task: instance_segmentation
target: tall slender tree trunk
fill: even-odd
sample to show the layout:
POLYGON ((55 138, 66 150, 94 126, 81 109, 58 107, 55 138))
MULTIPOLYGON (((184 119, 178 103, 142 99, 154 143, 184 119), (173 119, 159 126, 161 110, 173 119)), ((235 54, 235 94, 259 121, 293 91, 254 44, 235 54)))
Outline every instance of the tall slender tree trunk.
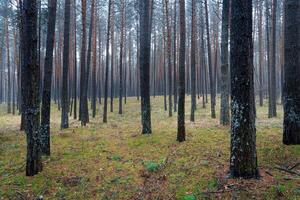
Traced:
POLYGON ((7 66, 7 113, 11 113, 11 75, 10 58, 10 54, 9 31, 8 16, 6 16, 5 21, 6 39, 6 48, 7 66))
MULTIPOLYGON (((97 93, 97 82, 96 78, 97 72, 97 24, 95 18, 93 21, 92 27, 93 26, 92 46, 92 72, 91 76, 92 80, 91 79, 92 84, 92 88, 91 86, 92 92, 92 97, 91 101, 92 107, 92 117, 95 118, 96 116, 96 111, 97 93)), ((95 11, 93 11, 94 17, 96 16, 95 11)))
POLYGON ((212 118, 216 118, 215 107, 216 102, 215 101, 215 85, 213 71, 212 63, 211 46, 210 40, 209 23, 208 6, 207 0, 205 0, 205 5, 206 23, 207 41, 208 60, 209 76, 210 82, 210 86, 211 104, 211 116, 212 118))
POLYGON ((222 125, 227 125, 230 123, 229 106, 229 71, 228 50, 228 42, 229 34, 228 36, 229 28, 229 0, 223 0, 222 22, 222 28, 221 49, 221 104, 220 121, 222 125))
POLYGON ((62 110, 61 121, 61 129, 65 129, 69 127, 69 114, 68 116, 69 110, 69 94, 68 90, 69 78, 68 80, 69 74, 69 60, 70 56, 69 52, 70 44, 70 21, 71 1, 69 0, 65 0, 65 7, 64 28, 64 39, 63 60, 63 65, 62 84, 61 99, 62 107, 61 112, 62 110))
POLYGON ((54 46, 55 30, 56 12, 56 8, 57 4, 56 0, 48 0, 48 9, 49 15, 48 20, 46 52, 44 68, 44 79, 42 99, 41 118, 41 126, 40 130, 42 147, 42 153, 46 155, 50 155, 50 121, 51 99, 51 88, 53 68, 53 52, 54 46))
POLYGON ((300 22, 300 0, 289 0, 284 3, 284 43, 285 44, 284 51, 284 116, 284 122, 283 139, 283 143, 287 145, 300 144, 300 81, 299 77, 300 77, 300 22))
POLYGON ((258 177, 257 157, 256 148, 256 137, 255 120, 253 94, 254 96, 253 71, 253 51, 252 28, 252 0, 244 0, 242 1, 232 1, 231 6, 231 33, 230 37, 231 45, 230 43, 231 73, 231 110, 232 114, 231 129, 231 145, 230 168, 230 175, 234 178, 242 177, 245 178, 254 178, 258 177))
POLYGON ((88 71, 86 64, 86 0, 81 0, 82 6, 82 11, 81 9, 82 15, 82 29, 81 48, 81 56, 80 60, 81 64, 80 81, 80 110, 80 117, 81 123, 84 127, 85 126, 87 121, 87 117, 85 111, 86 111, 85 108, 87 108, 87 98, 86 94, 87 87, 86 82, 87 84, 86 77, 87 69, 88 71))
MULTIPOLYGON (((123 57, 124 43, 125 25, 125 0, 121 0, 121 27, 120 44, 120 56, 119 77, 120 75, 119 80, 119 114, 121 114, 123 113, 123 109, 122 105, 123 101, 123 57)), ((126 79, 126 74, 125 76, 125 81, 126 79)), ((126 89, 126 85, 125 83, 125 87, 126 89)))
POLYGON ((262 48, 263 42, 263 36, 262 38, 263 31, 263 18, 262 20, 263 14, 263 1, 260 1, 259 6, 259 17, 258 22, 259 20, 258 28, 259 46, 259 102, 260 106, 263 106, 263 65, 263 46, 262 48))
POLYGON ((276 98, 277 100, 276 91, 276 42, 277 44, 276 37, 276 14, 277 4, 277 0, 272 0, 272 20, 271 41, 272 41, 271 46, 272 44, 271 51, 271 60, 270 58, 271 64, 270 62, 271 70, 270 68, 271 76, 271 82, 270 80, 271 85, 270 102, 271 109, 269 115, 269 117, 275 117, 277 116, 276 105, 276 98))
POLYGON ((178 92, 179 96, 178 103, 178 124, 177 137, 177 141, 181 142, 185 141, 185 52, 186 32, 185 11, 185 0, 179 0, 180 14, 180 37, 179 58, 179 83, 178 92))
POLYGON ((73 95, 74 100, 73 117, 75 119, 77 119, 77 29, 76 16, 77 18, 76 11, 76 0, 74 0, 73 5, 74 20, 73 24, 74 22, 74 76, 73 91, 74 97, 73 95))
POLYGON ((111 15, 111 33, 110 37, 111 37, 110 43, 111 41, 111 63, 110 84, 110 112, 113 112, 114 108, 114 102, 113 104, 114 98, 114 73, 115 55, 115 50, 114 39, 115 35, 114 30, 115 26, 114 22, 115 18, 114 1, 111 6, 112 6, 111 15))
POLYGON ((196 101, 196 0, 192 0, 192 20, 191 24, 192 28, 191 33, 191 110, 190 121, 194 122, 195 120, 196 101))
POLYGON ((141 110, 142 130, 142 134, 152 134, 151 123, 151 116, 150 93, 150 47, 151 39, 150 16, 150 0, 139 1, 140 15, 140 53, 139 57, 140 71, 140 81, 141 103, 141 110))
POLYGON ((109 0, 109 2, 108 9, 109 7, 108 14, 107 30, 106 47, 106 60, 105 75, 105 79, 104 96, 104 103, 103 118, 103 122, 106 123, 107 123, 107 115, 108 91, 108 84, 109 66, 109 44, 110 38, 111 20, 111 16, 113 0, 109 0))
POLYGON ((173 113, 172 106, 173 102, 172 101, 172 70, 171 49, 172 42, 171 33, 171 29, 169 17, 169 5, 168 7, 169 1, 167 0, 165 0, 166 19, 167 33, 167 53, 168 71, 168 93, 169 97, 168 101, 169 107, 169 117, 172 117, 172 111, 173 113))
POLYGON ((40 71, 38 63, 37 54, 37 13, 38 13, 36 0, 24 0, 24 5, 23 9, 24 15, 24 23, 22 35, 23 48, 22 52, 24 58, 22 67, 24 79, 22 79, 22 86, 24 90, 24 96, 26 99, 23 112, 25 117, 25 132, 27 136, 27 148, 26 171, 26 176, 33 176, 39 173, 42 169, 42 164, 40 144, 39 123, 40 116, 39 105, 39 85, 40 71))
POLYGON ((178 88, 177 83, 177 61, 177 44, 176 39, 177 41, 177 0, 175 0, 174 3, 174 15, 173 32, 173 66, 173 85, 174 103, 174 112, 177 112, 177 100, 178 102, 177 92, 178 88))

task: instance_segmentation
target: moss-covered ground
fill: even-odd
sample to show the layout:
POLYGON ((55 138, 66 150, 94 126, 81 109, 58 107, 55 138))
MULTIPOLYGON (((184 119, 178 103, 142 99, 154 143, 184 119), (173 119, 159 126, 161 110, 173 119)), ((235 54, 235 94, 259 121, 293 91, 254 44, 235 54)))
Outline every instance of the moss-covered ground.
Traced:
POLYGON ((41 195, 46 199, 96 199, 111 200, 126 199, 130 200, 147 199, 159 199, 164 200, 173 199, 184 200, 207 199, 300 199, 300 176, 283 171, 277 168, 295 168, 291 170, 300 174, 300 166, 295 166, 300 160, 300 146, 286 146, 282 144, 282 107, 278 105, 278 118, 268 119, 266 102, 264 108, 257 107, 257 140, 258 162, 261 176, 260 180, 233 180, 227 178, 229 158, 230 136, 230 127, 219 126, 219 107, 217 107, 217 119, 211 119, 209 104, 204 110, 200 100, 198 100, 195 123, 189 122, 190 96, 187 96, 186 117, 187 141, 180 144, 176 141, 177 119, 176 113, 170 118, 164 110, 162 97, 151 98, 152 106, 152 120, 153 134, 149 136, 140 134, 140 102, 133 98, 129 98, 127 103, 124 107, 124 115, 119 115, 117 111, 118 103, 115 99, 115 113, 109 113, 107 125, 102 123, 102 104, 95 119, 91 118, 87 127, 81 127, 79 122, 70 117, 70 128, 66 130, 60 130, 60 114, 56 105, 52 105, 51 128, 51 156, 43 158, 44 170, 35 177, 25 177, 26 139, 24 133, 19 131, 20 117, 6 114, 6 107, 2 104, 0 114, 0 199, 33 199, 41 195))

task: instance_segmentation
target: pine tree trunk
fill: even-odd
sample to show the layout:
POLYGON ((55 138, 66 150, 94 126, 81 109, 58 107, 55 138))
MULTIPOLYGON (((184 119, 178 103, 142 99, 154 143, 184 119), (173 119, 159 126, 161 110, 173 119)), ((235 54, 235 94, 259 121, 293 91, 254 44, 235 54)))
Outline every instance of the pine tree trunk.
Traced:
POLYGON ((242 177, 245 178, 254 178, 258 177, 257 157, 256 148, 256 136, 253 94, 254 96, 253 71, 253 51, 252 28, 252 0, 244 0, 242 1, 232 1, 231 16, 230 55, 231 61, 230 65, 231 73, 231 110, 232 114, 231 129, 231 145, 230 168, 230 175, 234 178, 242 177))
POLYGON ((63 60, 63 66, 62 85, 61 102, 62 110, 61 108, 62 113, 61 118, 61 129, 65 129, 69 127, 69 114, 68 116, 69 110, 69 100, 68 87, 69 81, 68 77, 69 73, 69 61, 70 53, 69 55, 70 39, 70 21, 71 1, 69 0, 65 0, 65 7, 64 28, 64 39, 63 60))
POLYGON ((44 68, 44 80, 43 87, 41 115, 41 133, 42 152, 46 155, 50 155, 50 127, 51 93, 51 88, 53 68, 52 66, 53 64, 53 56, 54 42, 55 32, 56 10, 56 0, 48 0, 48 9, 49 15, 48 22, 47 35, 46 54, 44 68))
MULTIPOLYGON (((121 0, 121 25, 120 46, 120 56, 119 77, 120 75, 119 80, 119 114, 123 114, 123 109, 122 105, 123 101, 123 55, 124 43, 125 25, 125 0, 121 0)), ((125 80, 126 78, 126 73, 125 75, 125 80)), ((125 83, 125 87, 126 89, 126 85, 125 83)))
POLYGON ((179 77, 178 92, 179 96, 178 103, 178 124, 177 137, 177 141, 181 142, 185 141, 185 52, 186 33, 185 10, 185 0, 179 0, 180 8, 180 37, 179 58, 179 77))
POLYGON ((230 120, 229 109, 229 71, 228 50, 228 45, 229 17, 229 1, 227 0, 223 0, 222 22, 222 28, 221 49, 221 104, 220 121, 222 125, 228 125, 230 120))
POLYGON ((40 114, 39 107, 39 85, 40 71, 38 63, 37 54, 37 40, 38 42, 37 33, 37 4, 36 0, 24 0, 24 25, 22 35, 23 49, 22 51, 24 60, 22 68, 25 82, 22 82, 22 86, 24 90, 25 103, 23 112, 25 117, 25 130, 27 137, 27 149, 26 172, 26 176, 33 176, 37 174, 42 170, 42 164, 40 144, 39 125, 40 114))
POLYGON ((210 86, 211 104, 211 116, 212 118, 216 118, 215 107, 215 86, 213 73, 211 49, 210 37, 209 26, 208 6, 207 0, 205 0, 205 5, 206 23, 207 41, 208 60, 209 76, 210 82, 210 86))
POLYGON ((151 39, 150 16, 150 0, 139 1, 140 15, 140 52, 139 58, 140 70, 140 81, 141 103, 141 110, 142 130, 142 134, 152 134, 151 125, 151 116, 150 93, 150 76, 149 78, 150 72, 150 47, 151 39))
POLYGON ((111 16, 113 0, 109 0, 108 11, 108 15, 107 30, 106 47, 106 62, 105 73, 105 77, 104 98, 104 102, 103 119, 103 123, 107 123, 107 115, 108 91, 108 84, 109 66, 109 47, 111 23, 111 16))
POLYGON ((283 139, 283 143, 287 145, 300 144, 300 81, 299 77, 300 77, 300 22, 300 0, 290 0, 285 2, 284 9, 285 13, 284 16, 285 20, 284 25, 284 41, 285 45, 284 52, 284 114, 284 124, 283 139))
POLYGON ((192 20, 191 24, 192 28, 191 33, 191 110, 190 121, 194 122, 195 120, 196 99, 196 0, 192 0, 192 20))

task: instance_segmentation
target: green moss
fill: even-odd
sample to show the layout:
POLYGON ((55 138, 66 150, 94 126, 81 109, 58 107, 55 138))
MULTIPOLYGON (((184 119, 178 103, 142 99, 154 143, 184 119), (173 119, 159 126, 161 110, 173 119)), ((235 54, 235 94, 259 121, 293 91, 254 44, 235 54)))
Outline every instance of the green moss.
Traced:
MULTIPOLYGON (((51 157, 44 157, 44 170, 36 176, 29 178, 25 176, 26 142, 26 136, 19 131, 20 116, 7 115, 5 106, 0 106, 0 196, 6 199, 14 199, 19 192, 25 195, 42 195, 47 199, 130 199, 144 190, 143 185, 146 177, 142 175, 144 170, 149 171, 151 176, 159 178, 155 183, 163 182, 162 193, 173 195, 176 193, 176 199, 183 200, 187 198, 197 199, 212 198, 215 196, 209 196, 204 192, 217 190, 218 184, 216 174, 228 165, 230 142, 230 127, 220 127, 218 119, 211 119, 209 104, 205 110, 199 106, 195 114, 196 119, 195 123, 186 122, 187 141, 180 144, 176 142, 177 120, 176 113, 171 119, 163 109, 163 97, 151 98, 152 106, 152 124, 153 134, 145 136, 140 133, 140 102, 133 98, 128 98, 128 102, 124 107, 124 113, 121 117, 117 112, 108 114, 108 124, 103 124, 101 119, 102 109, 98 107, 96 118, 90 118, 90 122, 87 127, 81 127, 80 122, 70 118, 70 129, 60 131, 60 114, 57 110, 57 105, 52 104, 51 133, 51 157), (74 186, 64 184, 59 180, 76 176, 83 178, 74 186), (166 178, 161 180, 161 176, 166 178)), ((251 188, 237 193, 237 198, 249 197, 253 196, 268 199, 277 199, 279 193, 283 193, 283 199, 298 199, 299 195, 298 187, 300 183, 298 179, 285 180, 286 173, 273 169, 275 165, 294 165, 300 155, 300 146, 282 146, 282 112, 279 112, 279 118, 268 119, 267 112, 267 103, 266 106, 257 108, 257 146, 259 167, 270 171, 276 179, 276 183, 267 184, 264 191, 251 188)), ((228 200, 228 194, 224 193, 220 198, 228 200)), ((190 107, 190 98, 187 98, 186 107, 190 107)), ((186 117, 190 114, 187 108, 186 117)), ((114 101, 117 108, 118 101, 114 101)), ((215 109, 219 111, 219 105, 215 109)))

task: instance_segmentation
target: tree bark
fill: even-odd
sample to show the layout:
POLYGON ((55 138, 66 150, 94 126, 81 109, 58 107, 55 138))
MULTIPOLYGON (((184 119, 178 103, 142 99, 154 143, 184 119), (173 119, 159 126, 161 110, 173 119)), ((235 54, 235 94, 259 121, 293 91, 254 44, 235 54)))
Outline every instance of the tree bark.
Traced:
POLYGON ((44 68, 44 79, 42 99, 41 118, 41 126, 40 130, 41 138, 42 149, 42 153, 49 156, 50 154, 50 122, 51 100, 51 88, 53 68, 53 54, 54 44, 55 32, 56 10, 56 0, 48 0, 48 11, 49 13, 47 29, 47 35, 46 54, 44 68))
POLYGON ((64 129, 69 128, 69 114, 68 116, 69 110, 69 96, 68 87, 69 81, 68 77, 69 73, 69 60, 70 56, 69 52, 70 44, 70 21, 71 1, 69 0, 65 0, 65 6, 64 27, 64 39, 63 60, 63 67, 62 82, 61 101, 62 105, 61 114, 61 129, 64 129))
POLYGON ((205 5, 206 23, 207 41, 208 61, 209 75, 210 83, 211 105, 211 116, 212 118, 216 118, 215 107, 215 87, 213 71, 212 64, 211 46, 210 39, 209 24, 208 7, 208 5, 207 0, 205 0, 205 5))
POLYGON ((236 178, 240 177, 247 178, 254 178, 258 177, 257 157, 256 148, 256 133, 255 124, 254 105, 253 74, 253 51, 252 28, 252 0, 245 0, 241 1, 232 1, 231 25, 230 44, 231 49, 230 54, 231 61, 230 65, 231 71, 231 110, 232 114, 231 127, 231 145, 230 168, 230 173, 231 177, 236 178))
POLYGON ((222 125, 227 125, 230 123, 229 106, 229 71, 228 50, 228 40, 229 34, 228 36, 229 26, 229 0, 223 0, 222 22, 222 28, 221 49, 221 104, 220 121, 222 125))
POLYGON ((179 0, 180 8, 180 37, 179 58, 179 83, 178 92, 179 96, 178 103, 178 124, 177 137, 177 141, 181 142, 185 141, 185 53, 186 31, 185 10, 185 0, 179 0))
POLYGON ((300 67, 300 19, 300 0, 288 0, 290 1, 285 1, 284 10, 285 11, 284 16, 285 20, 284 25, 284 41, 285 45, 284 50, 284 115, 284 122, 283 139, 283 143, 287 145, 300 144, 300 67))
POLYGON ((23 75, 25 76, 23 80, 22 87, 24 87, 24 96, 26 99, 23 112, 25 116, 25 132, 27 136, 27 148, 26 171, 26 176, 33 176, 39 173, 42 169, 42 164, 40 144, 39 123, 40 116, 39 105, 39 87, 40 69, 38 64, 37 53, 37 40, 38 42, 37 33, 37 4, 36 0, 24 0, 24 25, 22 35, 23 49, 22 51, 24 60, 22 67, 24 71, 23 75))
POLYGON ((191 110, 190 121, 194 122, 195 120, 196 101, 196 0, 192 0, 192 11, 191 34, 191 110))
POLYGON ((151 39, 150 16, 150 0, 139 1, 140 15, 140 38, 139 36, 140 42, 139 53, 140 75, 140 81, 141 103, 141 112, 142 130, 142 134, 152 134, 151 123, 151 116, 150 93, 150 76, 149 78, 150 72, 150 47, 151 39))

